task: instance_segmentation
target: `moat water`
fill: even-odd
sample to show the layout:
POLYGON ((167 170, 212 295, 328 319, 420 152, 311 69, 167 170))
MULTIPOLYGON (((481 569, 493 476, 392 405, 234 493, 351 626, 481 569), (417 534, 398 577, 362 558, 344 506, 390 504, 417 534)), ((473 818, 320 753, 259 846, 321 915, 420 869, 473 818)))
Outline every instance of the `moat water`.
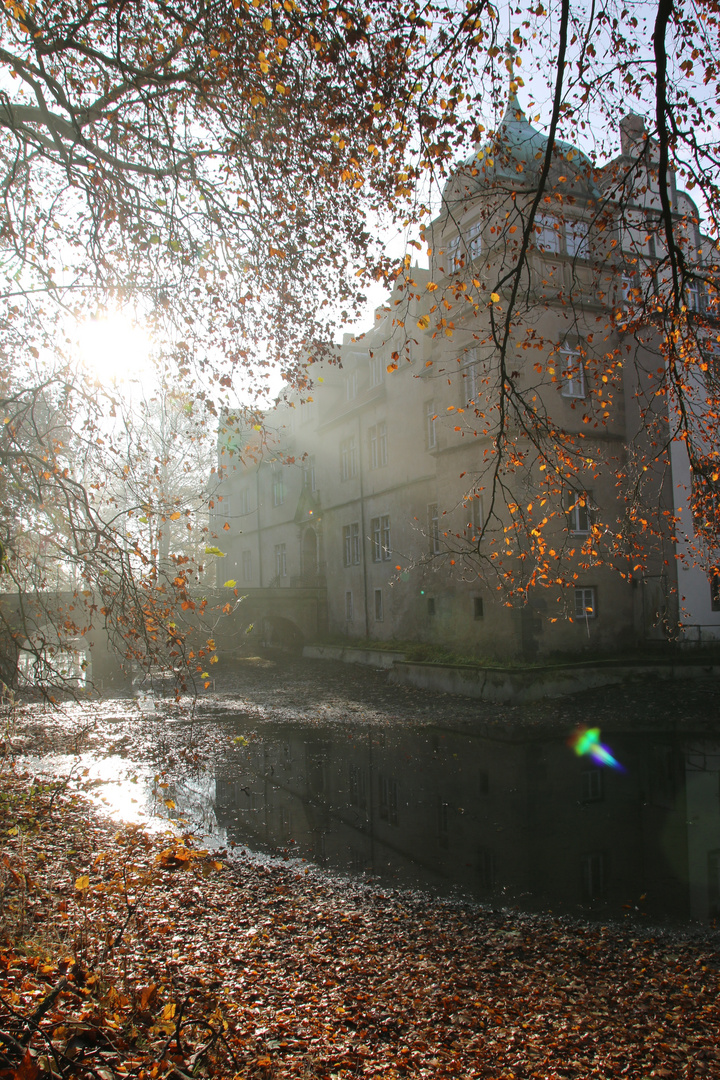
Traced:
MULTIPOLYGON (((354 673, 345 696, 340 673, 329 707, 321 710, 307 681, 293 698, 291 682, 274 681, 239 699, 218 698, 191 723, 146 699, 130 718, 124 705, 97 721, 94 743, 73 756, 75 775, 83 775, 112 816, 194 829, 219 846, 316 864, 343 877, 358 877, 386 888, 418 888, 489 904, 593 918, 706 923, 720 917, 720 729, 711 724, 695 732, 661 721, 645 730, 611 729, 602 715, 605 753, 577 754, 579 703, 550 707, 541 726, 515 714, 492 715, 492 725, 477 723, 477 705, 431 694, 393 699, 372 676, 367 686, 381 688, 380 698, 361 705, 354 673)), ((67 767, 68 755, 45 758, 46 766, 67 767)))

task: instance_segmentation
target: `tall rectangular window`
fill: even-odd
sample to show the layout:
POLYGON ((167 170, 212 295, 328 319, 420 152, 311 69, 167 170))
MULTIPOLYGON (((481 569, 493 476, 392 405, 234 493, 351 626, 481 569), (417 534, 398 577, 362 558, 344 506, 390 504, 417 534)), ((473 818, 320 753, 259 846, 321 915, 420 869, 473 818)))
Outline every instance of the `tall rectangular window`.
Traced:
POLYGON ((275 569, 276 577, 283 578, 287 576, 286 545, 284 542, 279 544, 275 545, 275 569))
POLYGON ((383 421, 369 428, 368 436, 369 442, 370 469, 374 469, 387 465, 387 424, 383 421))
POLYGON ((460 386, 459 403, 461 407, 477 403, 478 389, 478 376, 479 372, 477 360, 477 350, 473 348, 469 350, 460 369, 460 386))
POLYGON ((374 562, 386 561, 391 558, 390 539, 390 519, 388 514, 371 519, 372 558, 374 562))
POLYGON ((460 261, 460 236, 455 233, 447 242, 446 272, 450 274, 454 273, 458 262, 460 261))
POLYGON ((574 589, 575 609, 575 618, 579 620, 593 618, 597 617, 596 591, 594 587, 584 587, 574 589))
POLYGON ((247 516, 249 513, 250 501, 250 497, 248 488, 244 488, 240 491, 239 498, 238 512, 240 516, 247 516))
POLYGON ((466 233, 466 243, 469 260, 473 260, 480 255, 482 247, 482 221, 476 221, 468 226, 466 233))
POLYGON ((379 818, 391 825, 398 826, 399 795, 397 779, 380 773, 378 777, 379 795, 379 818))
POLYGON ((281 505, 284 501, 285 494, 284 491, 284 484, 281 466, 273 466, 272 473, 272 502, 274 507, 281 505))
POLYGON ((351 804, 361 809, 365 809, 367 805, 367 774, 364 768, 354 763, 349 763, 349 794, 351 804))
POLYGON ((589 229, 589 223, 578 220, 566 220, 566 250, 568 255, 579 258, 585 259, 589 257, 589 241, 588 237, 589 229))
POLYGON ((621 307, 626 310, 630 308, 641 300, 641 292, 637 273, 633 270, 627 270, 622 274, 621 281, 621 307))
POLYGON ((590 503, 589 494, 570 491, 565 494, 566 511, 569 532, 574 535, 588 535, 591 530, 591 524, 589 507, 590 503))
POLYGON ((242 579, 244 583, 249 583, 252 578, 252 552, 249 550, 244 550, 241 555, 241 565, 242 579))
POLYGON ((701 312, 703 308, 703 294, 701 290, 701 285, 699 281, 695 279, 691 279, 686 286, 686 305, 689 311, 696 312, 701 312))
POLYGON ((437 434, 436 427, 437 415, 435 409, 434 401, 428 401, 425 406, 426 424, 426 448, 429 450, 435 449, 437 445, 437 434))
POLYGON ((369 445, 370 467, 371 470, 377 469, 379 464, 378 445, 378 438, 377 425, 374 425, 369 428, 369 445))
POLYGON ((375 621, 383 621, 384 616, 383 607, 383 596, 382 589, 374 589, 374 605, 375 621))
POLYGON ((360 563, 360 530, 359 523, 355 522, 343 527, 343 540, 344 566, 356 565, 360 563))
POLYGON ((353 371, 346 376, 346 400, 349 401, 353 400, 357 395, 357 388, 358 382, 357 375, 357 371, 353 371))
POLYGON ((536 235, 535 242, 538 249, 546 253, 559 253, 560 249, 560 224, 558 220, 549 215, 538 214, 535 219, 534 227, 536 235))
POLYGON ((472 542, 478 539, 483 527, 483 506, 481 497, 471 492, 465 497, 467 501, 463 503, 463 508, 465 515, 465 532, 470 538, 472 542))
POLYGON ((720 611, 720 574, 716 571, 710 575, 710 588, 711 610, 715 612, 720 611))
POLYGON ((388 442, 387 423, 383 421, 378 424, 378 449, 379 463, 380 467, 386 466, 388 462, 388 442))
POLYGON ((428 534, 429 550, 431 554, 439 554, 441 550, 440 537, 439 518, 438 503, 433 503, 428 506, 428 534))
POLYGON ((369 368, 370 380, 370 387, 372 388, 381 385, 383 381, 383 370, 384 364, 383 357, 375 352, 370 358, 369 368))
POLYGON ((351 591, 346 591, 345 596, 345 617, 348 622, 353 620, 354 613, 353 608, 353 595, 351 591))
POLYGON ((581 857, 582 896, 585 901, 591 901, 603 897, 606 889, 607 869, 605 852, 592 852, 581 857))
POLYGON ((597 768, 583 770, 581 777, 581 797, 583 802, 595 802, 600 801, 604 798, 603 775, 602 770, 597 768))
POLYGON ((560 352, 562 387, 562 396, 570 398, 585 399, 585 377, 582 357, 579 351, 564 347, 560 352))
POLYGON ((357 450, 354 436, 342 441, 340 445, 340 472, 342 481, 346 481, 357 476, 357 450))

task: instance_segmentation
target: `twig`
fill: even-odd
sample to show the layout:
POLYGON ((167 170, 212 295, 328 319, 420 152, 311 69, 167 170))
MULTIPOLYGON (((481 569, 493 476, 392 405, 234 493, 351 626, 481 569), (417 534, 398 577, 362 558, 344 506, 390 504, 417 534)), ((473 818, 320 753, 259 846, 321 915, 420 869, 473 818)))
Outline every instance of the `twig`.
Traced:
POLYGON ((25 1026, 30 1028, 20 1041, 23 1048, 27 1047, 30 1040, 41 1019, 51 1007, 56 999, 70 983, 66 977, 62 977, 56 985, 39 1004, 33 1013, 25 1022, 25 1026))

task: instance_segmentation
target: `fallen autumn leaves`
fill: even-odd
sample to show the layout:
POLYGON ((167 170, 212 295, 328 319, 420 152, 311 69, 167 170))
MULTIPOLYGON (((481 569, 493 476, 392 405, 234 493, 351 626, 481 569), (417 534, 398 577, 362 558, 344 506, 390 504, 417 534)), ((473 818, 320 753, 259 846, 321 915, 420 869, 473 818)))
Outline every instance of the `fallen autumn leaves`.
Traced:
POLYGON ((720 954, 717 934, 659 934, 438 902, 406 893, 386 894, 287 864, 263 864, 248 858, 224 863, 180 839, 148 835, 136 826, 117 829, 63 783, 46 783, 8 769, 0 775, 0 985, 0 1079, 37 1080, 52 1077, 140 1078, 206 1075, 269 1078, 393 1077, 578 1078, 712 1077, 720 1075, 720 954))

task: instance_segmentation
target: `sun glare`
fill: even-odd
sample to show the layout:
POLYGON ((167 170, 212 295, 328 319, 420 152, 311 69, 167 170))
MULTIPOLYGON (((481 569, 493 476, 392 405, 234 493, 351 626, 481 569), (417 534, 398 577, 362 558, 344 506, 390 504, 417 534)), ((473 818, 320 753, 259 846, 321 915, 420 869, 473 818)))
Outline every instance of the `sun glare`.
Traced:
POLYGON ((154 366, 151 357, 151 341, 148 335, 132 317, 122 312, 108 312, 90 318, 81 324, 78 331, 78 346, 80 362, 92 381, 107 385, 129 384, 133 383, 146 384, 153 380, 154 366))

